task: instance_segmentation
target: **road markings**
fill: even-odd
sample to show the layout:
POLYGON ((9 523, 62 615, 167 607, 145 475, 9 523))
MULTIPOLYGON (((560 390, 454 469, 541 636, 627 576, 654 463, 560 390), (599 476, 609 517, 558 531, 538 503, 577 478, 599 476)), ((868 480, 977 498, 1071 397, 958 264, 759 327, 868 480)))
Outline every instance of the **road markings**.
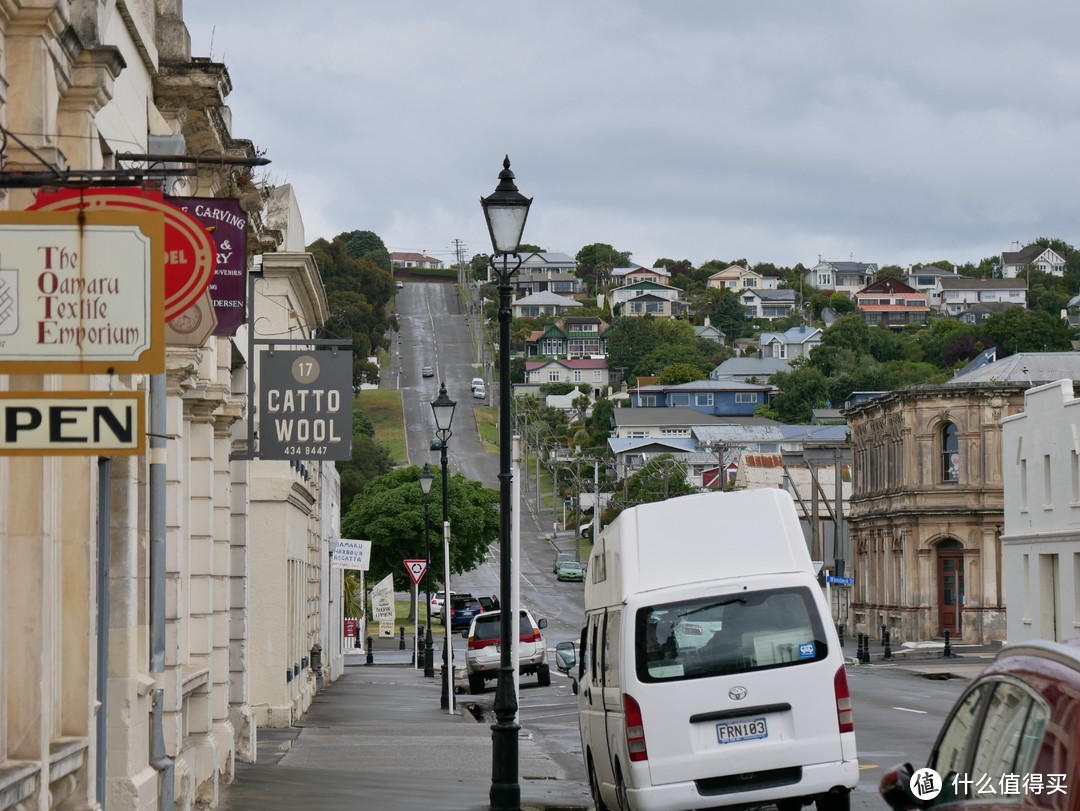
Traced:
POLYGON ((901 707, 892 707, 892 709, 899 711, 915 713, 920 714, 927 714, 927 711, 924 711, 913 709, 901 707))

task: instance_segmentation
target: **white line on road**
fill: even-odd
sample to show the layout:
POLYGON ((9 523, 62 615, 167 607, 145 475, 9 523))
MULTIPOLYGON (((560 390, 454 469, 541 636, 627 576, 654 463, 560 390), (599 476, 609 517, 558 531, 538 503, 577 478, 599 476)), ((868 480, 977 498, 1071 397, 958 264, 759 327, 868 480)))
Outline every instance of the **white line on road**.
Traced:
POLYGON ((899 711, 915 713, 920 714, 927 714, 927 711, 924 711, 913 709, 901 707, 892 707, 892 709, 899 711))

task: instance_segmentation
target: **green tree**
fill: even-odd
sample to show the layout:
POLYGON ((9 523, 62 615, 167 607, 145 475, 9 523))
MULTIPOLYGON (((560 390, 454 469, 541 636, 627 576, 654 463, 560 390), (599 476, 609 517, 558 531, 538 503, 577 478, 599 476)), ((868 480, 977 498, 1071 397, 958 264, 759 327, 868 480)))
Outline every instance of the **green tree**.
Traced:
POLYGON ((337 238, 343 242, 348 256, 354 259, 362 259, 370 262, 378 267, 387 271, 391 271, 390 255, 382 239, 372 231, 357 231, 340 233, 337 238))
POLYGON ((982 328, 990 343, 1010 354, 1023 352, 1068 351, 1071 347, 1071 330, 1060 319, 1045 312, 1027 310, 1021 307, 1012 307, 993 315, 985 322, 982 328))
POLYGON ((608 398, 602 397, 594 403, 591 415, 588 420, 589 434, 588 444, 593 447, 605 446, 612 430, 614 403, 608 398))
POLYGON ((790 372, 780 372, 770 376, 770 382, 779 388, 780 393, 773 398, 770 404, 781 422, 796 424, 806 424, 811 421, 813 408, 823 408, 828 398, 828 381, 820 369, 809 364, 794 367, 790 372))
POLYGON ((737 338, 742 337, 743 327, 747 320, 744 308, 737 295, 726 288, 722 293, 717 304, 709 314, 711 323, 719 328, 727 337, 728 341, 733 343, 737 338))
MULTIPOLYGON (((342 537, 372 540, 372 552, 368 580, 376 583, 390 573, 394 579, 395 589, 412 588, 402 563, 404 559, 423 558, 425 551, 423 497, 419 484, 420 467, 410 466, 395 469, 370 481, 353 500, 341 523, 342 537)), ((451 528, 450 569, 452 574, 471 571, 483 562, 489 547, 499 534, 498 491, 454 473, 448 477, 449 516, 451 528)), ((441 541, 441 470, 432 470, 435 478, 430 495, 429 512, 431 535, 431 572, 433 583, 442 581, 443 563, 443 545, 441 541)))
POLYGON ((692 363, 682 362, 675 362, 663 368, 658 377, 658 383, 662 385, 675 385, 702 380, 703 376, 700 367, 692 363))
POLYGON ((829 299, 829 305, 834 311, 840 315, 852 314, 855 310, 855 304, 847 294, 842 292, 835 292, 829 299))
POLYGON ((604 519, 605 526, 624 508, 638 504, 661 501, 698 492, 697 488, 688 480, 686 467, 675 460, 671 454, 660 454, 650 460, 626 480, 623 491, 613 509, 605 512, 604 519))

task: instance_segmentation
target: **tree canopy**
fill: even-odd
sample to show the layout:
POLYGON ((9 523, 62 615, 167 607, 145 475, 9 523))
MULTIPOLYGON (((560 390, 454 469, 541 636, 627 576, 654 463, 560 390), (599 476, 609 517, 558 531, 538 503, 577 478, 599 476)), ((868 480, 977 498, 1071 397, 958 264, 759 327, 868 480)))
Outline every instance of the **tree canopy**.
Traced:
MULTIPOLYGON (((402 564, 405 559, 424 559, 425 553, 423 496, 419 484, 420 466, 410 466, 395 469, 368 482, 342 518, 341 531, 343 537, 370 540, 373 545, 368 579, 375 583, 389 574, 393 576, 396 589, 405 590, 413 585, 402 564)), ((451 575, 471 571, 483 562, 489 547, 499 534, 498 491, 454 473, 448 477, 449 516, 451 529, 450 558, 451 575)), ((442 504, 441 471, 437 468, 431 471, 435 477, 429 498, 429 519, 432 583, 441 583, 443 579, 442 504)))

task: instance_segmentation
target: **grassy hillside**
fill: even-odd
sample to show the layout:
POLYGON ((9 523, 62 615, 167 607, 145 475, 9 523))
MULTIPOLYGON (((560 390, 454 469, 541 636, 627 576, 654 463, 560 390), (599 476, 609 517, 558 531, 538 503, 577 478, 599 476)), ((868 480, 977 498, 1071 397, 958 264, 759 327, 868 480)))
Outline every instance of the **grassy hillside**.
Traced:
POLYGON ((353 407, 365 413, 371 420, 375 429, 375 437, 389 448, 393 460, 400 464, 407 464, 406 449, 401 398, 401 391, 392 389, 371 389, 362 391, 354 397, 353 407))

